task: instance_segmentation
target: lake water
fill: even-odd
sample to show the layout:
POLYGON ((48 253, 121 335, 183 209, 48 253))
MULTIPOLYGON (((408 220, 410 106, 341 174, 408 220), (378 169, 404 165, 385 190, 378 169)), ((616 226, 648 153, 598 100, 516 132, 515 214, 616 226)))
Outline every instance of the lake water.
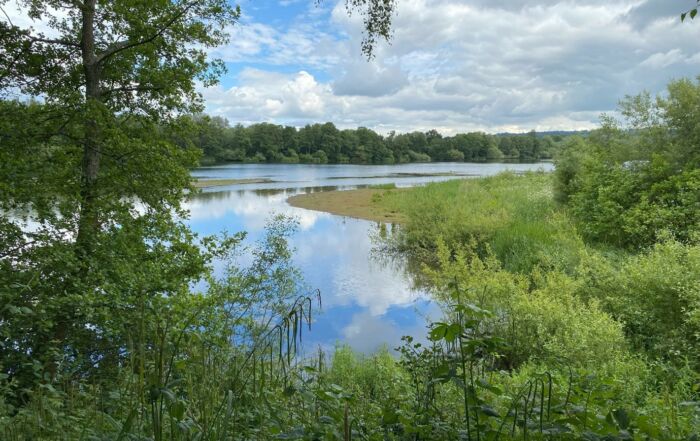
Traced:
POLYGON ((370 352, 383 345, 393 348, 399 344, 401 335, 423 336, 428 318, 439 316, 439 310, 425 293, 414 290, 399 263, 388 263, 376 258, 373 248, 372 237, 379 227, 376 223, 288 206, 285 199, 296 194, 337 189, 343 190, 378 184, 394 183, 398 186, 411 186, 450 179, 492 175, 505 170, 520 172, 531 170, 553 170, 551 163, 515 164, 430 163, 386 166, 335 165, 237 164, 201 168, 193 171, 193 176, 203 179, 264 179, 270 182, 242 184, 206 188, 186 204, 191 216, 188 222, 194 231, 203 235, 215 234, 225 230, 229 232, 246 231, 250 242, 261 239, 267 221, 276 213, 296 217, 300 228, 290 241, 295 250, 294 263, 301 271, 307 284, 322 291, 323 309, 316 316, 311 332, 303 338, 305 351, 313 351, 318 345, 328 349, 340 342, 348 344, 359 351, 370 352))

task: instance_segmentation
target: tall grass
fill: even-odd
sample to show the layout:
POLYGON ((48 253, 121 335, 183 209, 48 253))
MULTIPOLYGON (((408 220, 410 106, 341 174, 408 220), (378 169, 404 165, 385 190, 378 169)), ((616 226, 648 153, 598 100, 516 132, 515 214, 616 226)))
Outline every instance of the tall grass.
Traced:
POLYGON ((523 175, 505 173, 492 177, 434 183, 406 192, 389 192, 383 196, 380 203, 403 214, 406 220, 395 237, 395 245, 399 251, 406 251, 432 264, 439 239, 448 244, 464 244, 473 243, 484 253, 489 248, 509 271, 526 273, 537 266, 570 272, 578 263, 583 244, 573 225, 554 201, 552 190, 552 176, 544 173, 530 173, 523 175))

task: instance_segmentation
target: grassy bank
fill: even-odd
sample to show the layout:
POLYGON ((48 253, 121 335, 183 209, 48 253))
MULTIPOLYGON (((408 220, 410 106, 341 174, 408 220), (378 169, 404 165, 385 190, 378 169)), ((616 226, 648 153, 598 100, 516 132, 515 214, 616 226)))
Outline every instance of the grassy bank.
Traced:
POLYGON ((560 207, 554 202, 552 192, 552 176, 544 173, 533 173, 518 175, 506 173, 492 177, 435 183, 406 192, 384 192, 375 202, 385 209, 398 212, 404 219, 397 245, 400 250, 416 254, 427 260, 433 260, 439 238, 448 243, 476 243, 482 253, 488 247, 509 271, 527 272, 537 265, 549 268, 569 270, 577 264, 582 244, 578 234, 560 207))

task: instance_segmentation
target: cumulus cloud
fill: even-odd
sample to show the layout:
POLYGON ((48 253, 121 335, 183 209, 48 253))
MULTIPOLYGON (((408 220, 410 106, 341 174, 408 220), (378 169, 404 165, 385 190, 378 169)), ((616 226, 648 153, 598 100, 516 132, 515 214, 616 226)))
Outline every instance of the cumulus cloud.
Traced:
MULTIPOLYGON (((257 100, 228 101, 226 106, 211 102, 210 109, 233 117, 238 106, 260 109, 248 122, 267 120, 301 125, 309 122, 330 120, 343 127, 368 126, 385 132, 391 130, 407 131, 435 128, 448 133, 468 130, 513 131, 591 128, 596 126, 600 113, 613 111, 621 97, 642 91, 661 92, 669 79, 696 75, 700 56, 695 43, 700 35, 700 27, 692 23, 680 23, 679 16, 692 2, 664 2, 660 0, 632 0, 617 2, 590 0, 571 2, 559 0, 510 1, 405 0, 400 3, 394 26, 393 44, 380 46, 373 62, 358 59, 362 25, 359 17, 348 17, 342 1, 332 10, 329 20, 340 32, 332 42, 329 33, 322 33, 325 43, 316 47, 314 66, 328 66, 319 75, 312 69, 285 74, 274 84, 263 85, 242 77, 239 85, 224 93, 248 90, 257 100), (314 104, 305 109, 296 104, 308 95, 314 104), (289 88, 305 75, 308 88, 289 88), (270 109, 270 100, 279 106, 270 109), (283 106, 277 98, 284 94, 283 106)), ((304 58, 295 61, 304 65, 304 58)))
MULTIPOLYGON (((678 15, 696 5, 694 0, 623 0, 616 2, 593 0, 402 0, 398 5, 392 44, 380 44, 372 61, 361 58, 362 17, 347 14, 344 1, 300 8, 300 0, 280 0, 278 9, 291 12, 273 19, 257 19, 255 5, 245 5, 242 21, 229 29, 232 36, 230 44, 211 50, 210 54, 236 67, 226 86, 202 90, 210 112, 244 124, 265 121, 296 125, 332 121, 343 127, 367 126, 383 132, 437 129, 447 133, 470 130, 513 131, 590 128, 596 125, 599 113, 614 111, 619 98, 645 90, 659 94, 670 79, 697 76, 700 54, 696 43, 700 36, 700 25, 692 21, 681 23, 678 15)), ((24 9, 9 1, 1 19, 52 36, 46 20, 30 18, 24 9)))
POLYGON ((313 120, 323 120, 327 114, 327 107, 334 105, 334 98, 330 85, 320 83, 308 72, 302 71, 292 74, 282 74, 258 69, 246 68, 237 76, 241 85, 225 90, 219 86, 203 90, 203 95, 213 114, 225 116, 233 121, 247 123, 264 121, 313 120))
POLYGON ((374 97, 391 95, 397 92, 409 84, 406 75, 401 69, 396 66, 384 66, 376 62, 369 62, 363 59, 359 59, 346 66, 346 70, 341 78, 333 83, 333 92, 338 95, 356 95, 374 97))

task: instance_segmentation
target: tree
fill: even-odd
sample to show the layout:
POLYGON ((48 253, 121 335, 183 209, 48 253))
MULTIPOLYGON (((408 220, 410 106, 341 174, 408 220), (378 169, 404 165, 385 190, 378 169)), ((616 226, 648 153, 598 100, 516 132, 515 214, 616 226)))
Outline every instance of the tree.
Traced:
POLYGON ((697 119, 700 112, 700 82, 683 79, 669 82, 667 97, 652 99, 648 93, 626 98, 619 105, 626 124, 622 126, 610 117, 604 118, 602 128, 594 132, 585 140, 579 140, 561 153, 557 161, 556 180, 557 199, 567 204, 580 225, 582 233, 588 238, 631 248, 643 248, 669 236, 683 242, 696 243, 700 229, 700 213, 697 208, 700 203, 700 153, 698 149, 700 126, 697 119))
MULTIPOLYGON (((97 358, 104 364, 124 346, 124 330, 129 328, 128 318, 138 301, 188 292, 189 282, 203 275, 207 260, 190 232, 182 223, 181 202, 191 187, 189 168, 197 164, 198 152, 187 142, 176 146, 172 138, 187 140, 187 136, 173 136, 192 128, 176 116, 202 111, 202 100, 195 85, 213 85, 224 70, 223 62, 208 59, 207 49, 228 42, 227 28, 238 20, 241 11, 226 0, 179 0, 146 2, 129 0, 18 0, 15 4, 33 19, 42 22, 49 31, 43 32, 14 25, 7 11, 9 0, 0 0, 0 88, 3 97, 13 93, 36 98, 39 103, 2 102, 1 111, 0 184, 6 190, 0 198, 0 236, 3 304, 23 304, 32 310, 32 318, 0 316, 3 356, 12 351, 20 366, 25 358, 45 358, 48 366, 68 352, 73 360, 82 357, 88 367, 97 358)), ((359 11, 365 18, 366 38, 363 50, 369 57, 378 38, 388 38, 394 1, 358 0, 348 3, 348 11, 359 11)))
POLYGON ((195 89, 195 81, 200 80, 206 85, 212 84, 222 71, 222 62, 207 60, 205 49, 227 42, 225 26, 236 21, 240 15, 239 9, 233 8, 224 0, 180 0, 173 2, 113 2, 93 0, 79 2, 20 1, 32 18, 48 23, 56 35, 52 37, 2 22, 2 53, 0 85, 2 89, 15 88, 27 95, 43 97, 46 103, 58 107, 66 124, 74 124, 80 135, 76 141, 82 148, 79 212, 76 250, 86 258, 92 253, 98 230, 108 219, 100 206, 99 182, 104 157, 122 153, 119 140, 128 130, 122 122, 130 116, 142 124, 166 119, 175 112, 193 112, 201 110, 201 100, 195 89))

